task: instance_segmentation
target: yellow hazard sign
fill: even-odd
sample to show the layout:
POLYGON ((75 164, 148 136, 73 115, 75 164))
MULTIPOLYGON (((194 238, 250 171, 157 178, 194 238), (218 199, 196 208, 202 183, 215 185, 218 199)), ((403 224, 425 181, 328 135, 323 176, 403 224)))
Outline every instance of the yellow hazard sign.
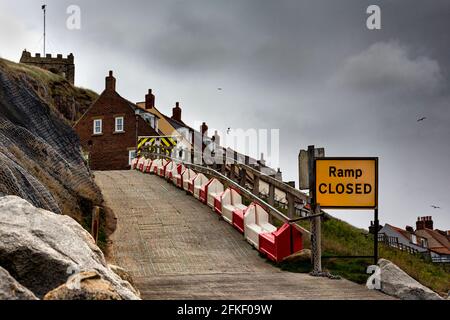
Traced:
POLYGON ((177 137, 175 136, 171 137, 167 136, 168 137, 164 136, 162 137, 157 136, 155 137, 139 137, 138 139, 138 143, 137 152, 139 156, 142 150, 145 146, 152 147, 156 146, 154 145, 160 146, 163 148, 165 153, 169 156, 170 156, 171 150, 177 146, 177 137))
POLYGON ((321 208, 352 209, 373 209, 377 208, 378 202, 378 158, 321 158, 315 160, 315 203, 320 204, 321 208))

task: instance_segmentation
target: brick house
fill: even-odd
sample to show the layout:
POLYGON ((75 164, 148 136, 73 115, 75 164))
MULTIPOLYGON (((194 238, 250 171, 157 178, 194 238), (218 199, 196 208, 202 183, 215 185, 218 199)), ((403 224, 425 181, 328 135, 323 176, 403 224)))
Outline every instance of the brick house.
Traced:
MULTIPOLYGON (((135 156, 136 150, 137 136, 158 136, 158 117, 148 112, 142 108, 120 96, 116 91, 116 81, 111 70, 106 78, 106 84, 105 89, 99 97, 77 122, 74 127, 79 136, 83 152, 88 160, 89 167, 93 170, 125 170, 130 168, 131 161, 135 156)), ((149 102, 153 99, 147 99, 149 102)))

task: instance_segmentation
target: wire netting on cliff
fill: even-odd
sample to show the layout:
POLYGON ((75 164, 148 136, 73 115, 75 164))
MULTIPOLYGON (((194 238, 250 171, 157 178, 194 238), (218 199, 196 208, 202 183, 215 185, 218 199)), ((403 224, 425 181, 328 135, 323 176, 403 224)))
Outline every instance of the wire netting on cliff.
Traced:
POLYGON ((51 107, 41 95, 46 92, 45 84, 40 83, 25 73, 11 72, 5 64, 0 63, 0 194, 17 195, 37 206, 54 212, 67 214, 79 219, 81 215, 81 204, 86 200, 93 203, 101 203, 101 194, 92 179, 83 161, 77 136, 68 123, 55 108, 51 107), (35 86, 40 86, 38 91, 35 86))

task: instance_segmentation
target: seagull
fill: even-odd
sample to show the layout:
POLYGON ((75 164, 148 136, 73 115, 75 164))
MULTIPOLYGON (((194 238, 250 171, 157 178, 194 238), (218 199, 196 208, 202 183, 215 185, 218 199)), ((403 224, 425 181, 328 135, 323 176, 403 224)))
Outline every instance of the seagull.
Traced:
POLYGON ((227 134, 230 134, 231 130, 231 128, 228 128, 227 130, 227 134))
POLYGON ((416 121, 419 122, 423 121, 427 119, 426 117, 421 117, 423 118, 420 118, 416 121))
POLYGON ((431 205, 432 208, 435 209, 441 209, 441 207, 435 205, 431 205))
POLYGON ((222 91, 222 88, 218 88, 217 90, 222 91))

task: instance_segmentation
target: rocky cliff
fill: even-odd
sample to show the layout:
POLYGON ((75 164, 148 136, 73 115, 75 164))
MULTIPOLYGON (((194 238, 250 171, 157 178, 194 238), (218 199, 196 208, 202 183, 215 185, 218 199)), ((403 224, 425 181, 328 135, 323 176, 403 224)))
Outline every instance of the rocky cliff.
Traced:
MULTIPOLYGON (((64 299, 138 299, 139 293, 108 266, 103 253, 85 228, 89 230, 92 208, 103 205, 102 195, 83 159, 78 138, 71 126, 97 98, 96 94, 88 90, 74 87, 62 77, 41 69, 0 59, 0 299, 64 299)), ((111 210, 103 208, 100 224, 100 237, 106 238, 114 229, 113 220, 111 210)))
POLYGON ((0 195, 16 195, 28 201, 37 207, 68 215, 81 222, 83 218, 83 213, 88 214, 92 205, 100 205, 102 201, 101 193, 93 181, 82 157, 76 133, 71 129, 71 124, 93 101, 97 97, 92 92, 74 87, 63 78, 41 69, 14 63, 0 59, 0 195))

